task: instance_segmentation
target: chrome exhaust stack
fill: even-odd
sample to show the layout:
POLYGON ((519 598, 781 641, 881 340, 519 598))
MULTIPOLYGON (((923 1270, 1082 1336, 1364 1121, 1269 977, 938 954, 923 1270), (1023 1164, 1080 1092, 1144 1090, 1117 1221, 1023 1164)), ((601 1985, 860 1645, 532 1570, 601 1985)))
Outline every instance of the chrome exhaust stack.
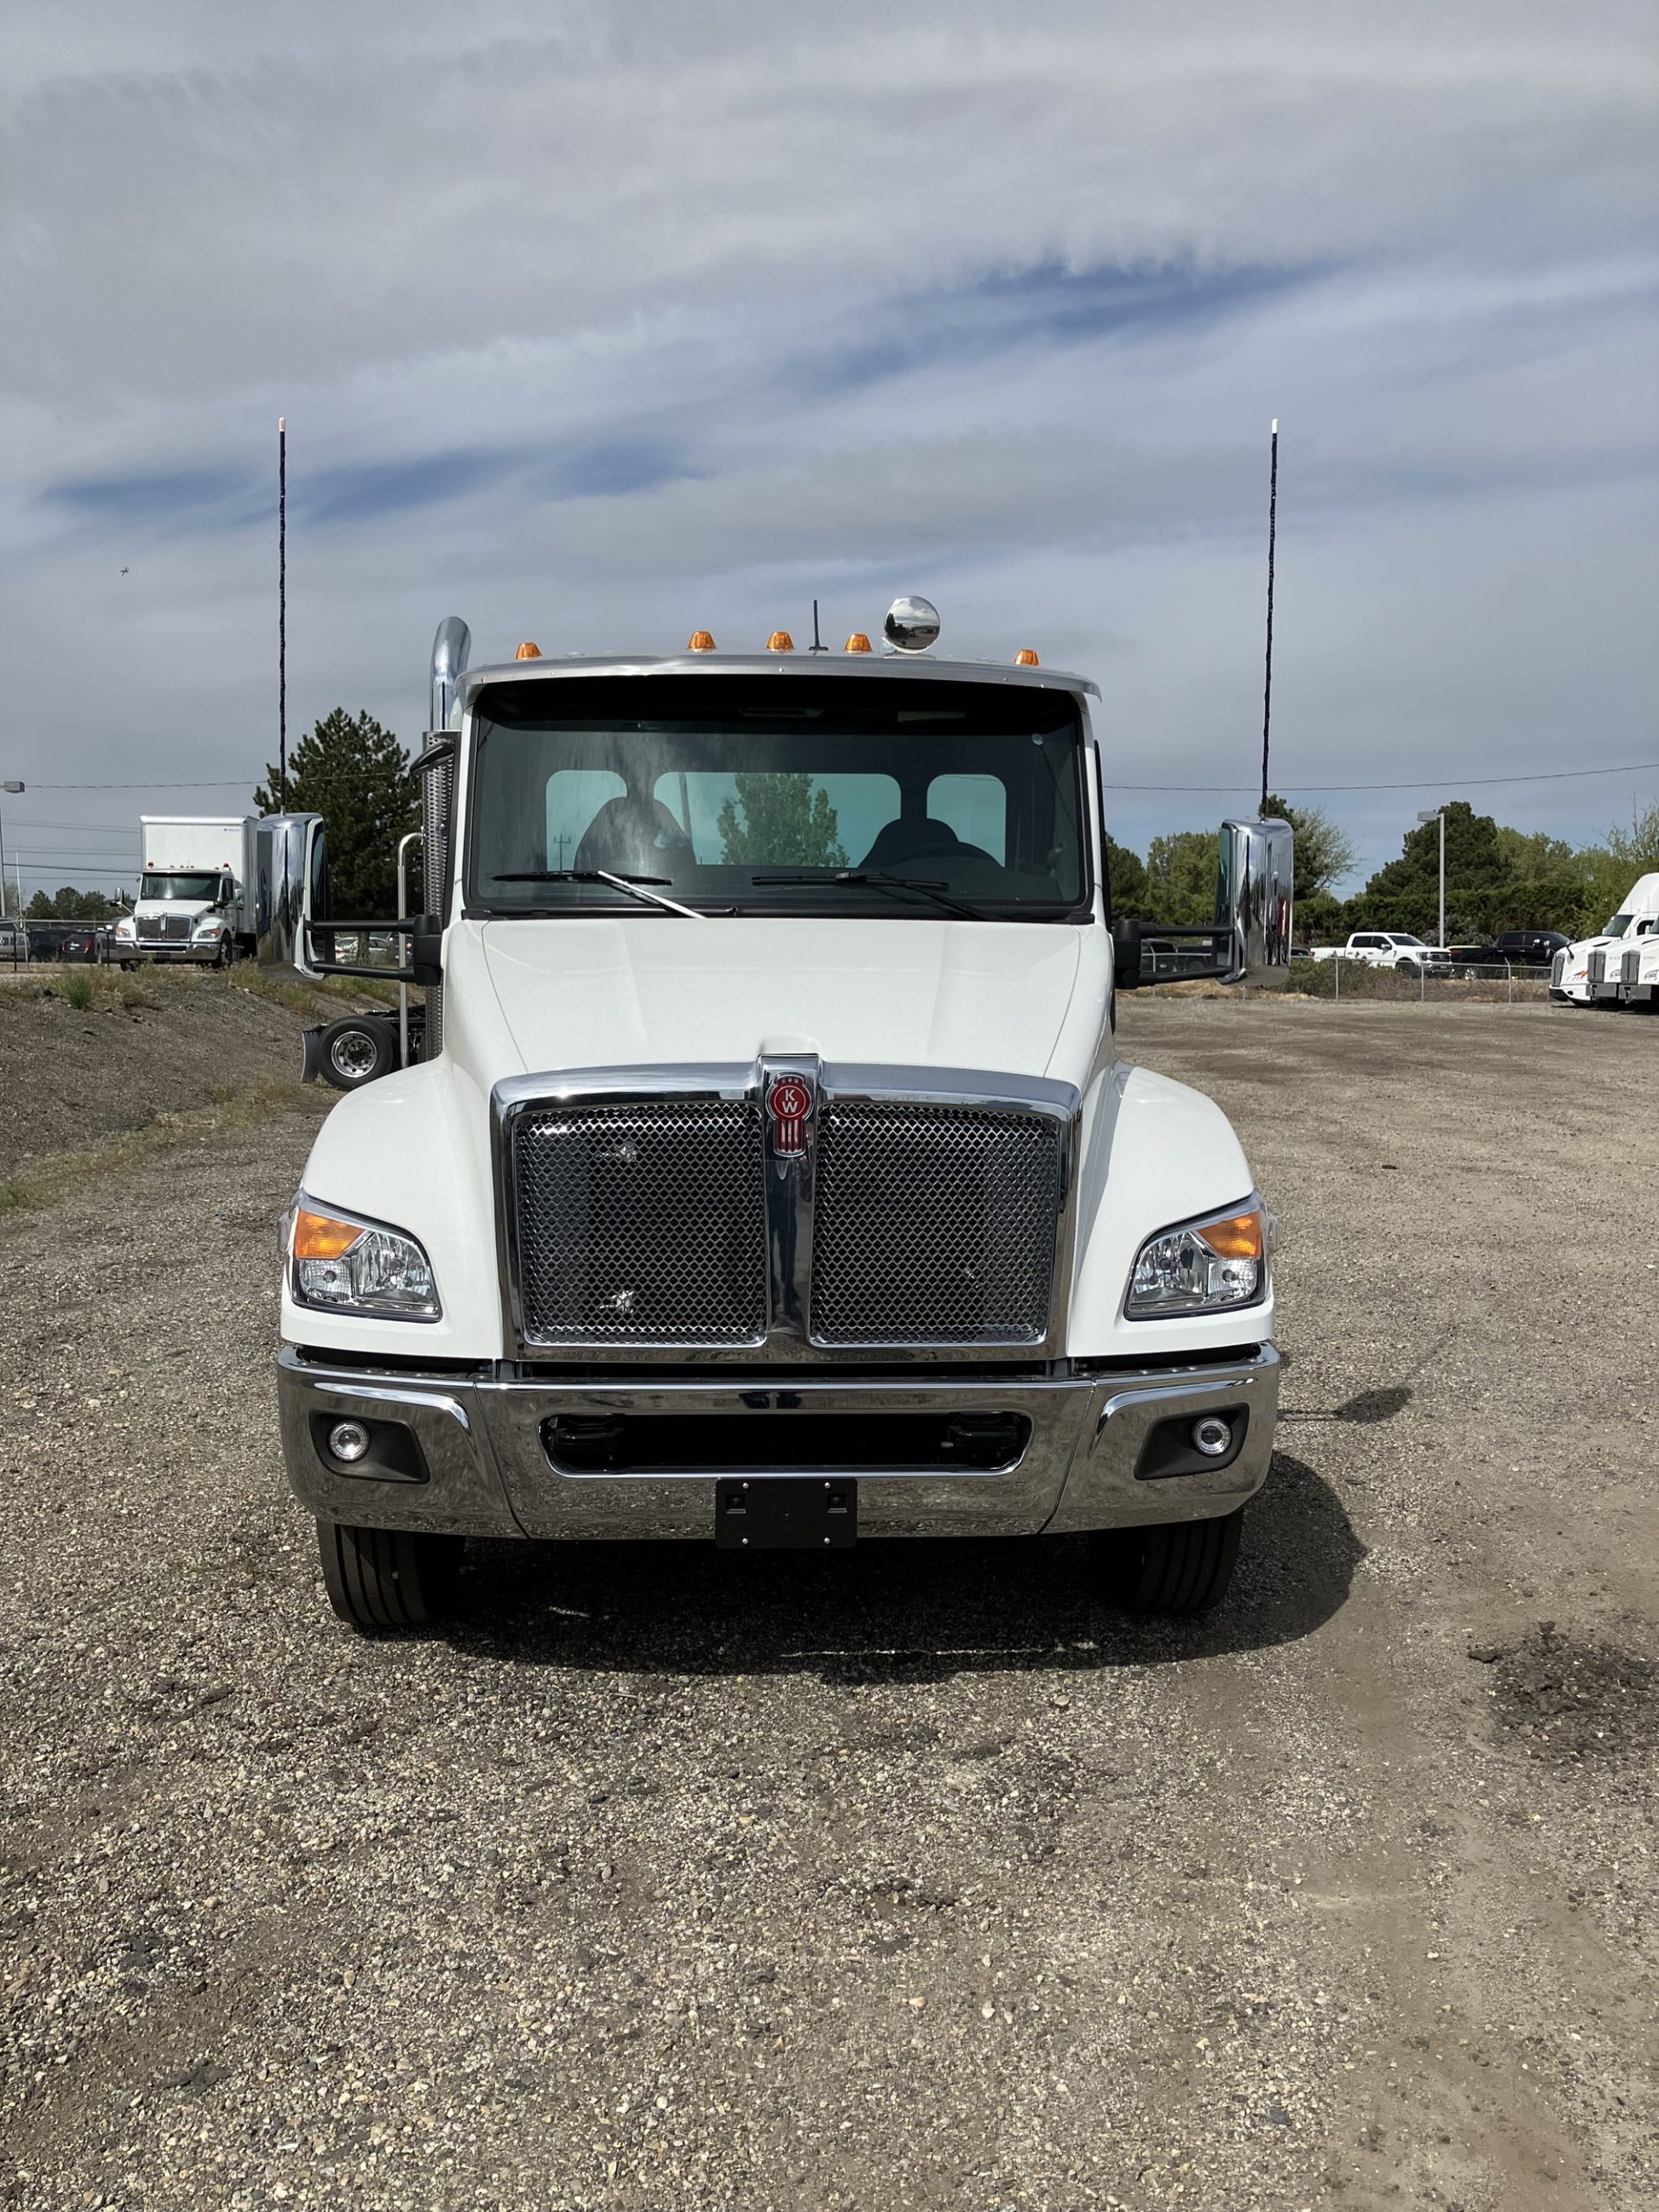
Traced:
MULTIPOLYGON (((439 622, 432 647, 429 683, 429 717, 426 750, 423 757, 423 849, 424 901, 427 911, 447 921, 452 868, 450 831, 455 783, 454 739, 449 734, 455 715, 461 680, 467 666, 471 642, 468 625, 453 614, 439 622)), ((434 1058, 442 1050, 442 986, 427 986, 423 1058, 434 1058)))

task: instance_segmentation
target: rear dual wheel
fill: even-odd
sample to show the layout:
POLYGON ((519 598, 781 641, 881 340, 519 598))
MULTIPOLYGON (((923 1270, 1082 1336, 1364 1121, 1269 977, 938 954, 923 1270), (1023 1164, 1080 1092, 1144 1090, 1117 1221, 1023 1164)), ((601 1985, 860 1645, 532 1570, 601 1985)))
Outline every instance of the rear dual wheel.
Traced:
POLYGON ((1202 1520, 1099 1532, 1091 1540, 1098 1588, 1109 1604, 1122 1611, 1142 1615, 1184 1616, 1206 1612, 1220 1604, 1229 1587, 1238 1554, 1243 1513, 1242 1507, 1230 1515, 1202 1520))
POLYGON ((462 1546, 461 1537, 331 1523, 320 1520, 317 1526, 323 1577, 335 1615, 359 1630, 371 1633, 423 1629, 443 1618, 453 1607, 462 1546))

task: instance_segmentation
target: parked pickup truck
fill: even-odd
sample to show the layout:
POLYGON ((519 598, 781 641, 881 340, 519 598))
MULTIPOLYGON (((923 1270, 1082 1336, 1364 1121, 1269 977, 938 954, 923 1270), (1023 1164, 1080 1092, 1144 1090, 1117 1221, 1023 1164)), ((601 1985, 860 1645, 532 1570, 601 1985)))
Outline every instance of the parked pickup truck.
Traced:
POLYGON ((1362 931, 1351 935, 1344 946, 1313 947, 1311 957, 1317 963, 1342 957, 1376 968, 1420 970, 1433 968, 1446 969, 1450 957, 1443 948, 1431 947, 1412 934, 1388 931, 1362 931))
POLYGON ((1489 943, 1450 946, 1447 956, 1453 971, 1459 976, 1471 976, 1481 969, 1530 967, 1544 969, 1550 967, 1556 953, 1569 945, 1571 940, 1561 931, 1513 930, 1503 932, 1489 943))
MULTIPOLYGON (((903 600, 887 615, 884 655, 856 632, 842 653, 720 652, 701 631, 677 657, 540 658, 469 670, 467 626, 450 617, 435 639, 424 779, 426 917, 375 922, 411 947, 399 977, 425 992, 419 1054, 342 1096, 321 1128, 285 1222, 277 1391, 288 1478, 318 1525, 324 1578, 335 1611, 361 1630, 416 1628, 442 1611, 463 1539, 692 1539, 736 1549, 837 1548, 863 1537, 1090 1534, 1103 1597, 1135 1611, 1192 1613, 1218 1602, 1232 1573, 1243 1506, 1267 1474, 1276 1414, 1272 1219, 1233 1130, 1210 1099, 1120 1056, 1115 992, 1142 982, 1139 924, 1109 922, 1095 684, 1038 666, 935 658, 935 610, 903 600)), ((1291 939, 1293 853, 1287 824, 1224 826, 1224 889, 1209 973, 1283 965, 1291 939)))

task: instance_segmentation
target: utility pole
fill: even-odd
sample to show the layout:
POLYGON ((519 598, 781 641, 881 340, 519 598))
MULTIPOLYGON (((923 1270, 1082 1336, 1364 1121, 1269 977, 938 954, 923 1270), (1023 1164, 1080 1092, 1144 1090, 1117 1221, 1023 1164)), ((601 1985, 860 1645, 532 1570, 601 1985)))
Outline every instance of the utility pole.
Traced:
POLYGON ((1439 822, 1439 926, 1438 944, 1444 950, 1446 943, 1446 873, 1445 814, 1443 810, 1437 812, 1423 811, 1418 813, 1419 824, 1439 822))
POLYGON ((285 552, 286 506, 286 426, 284 416, 278 423, 279 443, 279 812, 288 811, 286 757, 286 688, 285 668, 286 627, 286 572, 285 552))
POLYGON ((1272 419, 1270 436, 1270 476, 1266 639, 1262 779, 1260 816, 1266 817, 1269 793, 1269 747, 1276 516, 1278 420, 1272 419))
MULTIPOLYGON (((3 826, 3 816, 0 816, 0 914, 3 913, 5 904, 3 826)), ((22 795, 25 790, 25 784, 20 780, 6 780, 0 783, 0 791, 11 795, 22 795)), ((22 916, 21 872, 19 868, 17 878, 17 913, 20 923, 22 916)))

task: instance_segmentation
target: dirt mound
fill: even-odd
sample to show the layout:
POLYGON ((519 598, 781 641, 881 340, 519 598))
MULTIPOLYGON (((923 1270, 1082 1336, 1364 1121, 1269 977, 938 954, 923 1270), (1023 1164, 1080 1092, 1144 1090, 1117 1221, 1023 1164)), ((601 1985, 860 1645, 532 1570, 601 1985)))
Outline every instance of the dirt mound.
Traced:
POLYGON ((226 975, 177 968, 127 975, 66 969, 45 982, 27 977, 0 989, 0 1061, 7 1073, 0 1091, 0 1182, 27 1179, 35 1163, 67 1153, 81 1154, 170 1115, 231 1100, 258 1086, 298 1081, 301 1065, 300 1033, 306 1023, 345 1010, 356 1001, 299 985, 279 986, 253 967, 226 975))
POLYGON ((1553 1624, 1544 1623, 1497 1660, 1497 1717, 1500 1728, 1511 1732, 1533 1758, 1555 1764, 1625 1764, 1647 1760, 1659 1744, 1659 1667, 1653 1660, 1609 1643, 1580 1639, 1555 1632, 1553 1624))

